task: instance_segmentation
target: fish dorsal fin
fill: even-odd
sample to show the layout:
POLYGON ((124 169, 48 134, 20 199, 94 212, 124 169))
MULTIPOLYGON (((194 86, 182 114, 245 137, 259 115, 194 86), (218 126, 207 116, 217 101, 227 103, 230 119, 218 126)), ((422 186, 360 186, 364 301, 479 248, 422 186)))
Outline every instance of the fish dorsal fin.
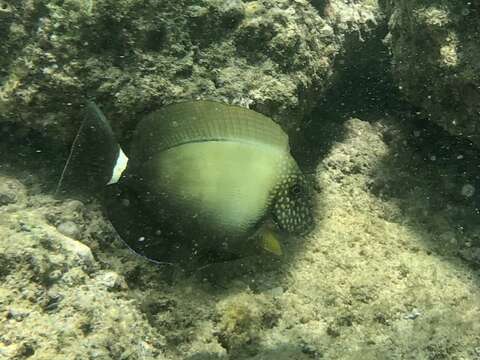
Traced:
POLYGON ((190 101, 171 105, 150 114, 139 123, 134 136, 132 147, 132 157, 139 161, 145 160, 160 152, 186 143, 210 141, 232 141, 257 143, 274 147, 288 151, 288 137, 279 125, 269 118, 252 110, 213 101, 190 101))

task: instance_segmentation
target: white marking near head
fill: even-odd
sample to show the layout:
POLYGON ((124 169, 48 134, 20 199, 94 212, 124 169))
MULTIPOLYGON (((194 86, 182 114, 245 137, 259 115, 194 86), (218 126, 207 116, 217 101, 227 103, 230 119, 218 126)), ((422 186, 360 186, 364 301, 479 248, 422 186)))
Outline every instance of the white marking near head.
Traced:
POLYGON ((122 150, 120 147, 118 156, 115 165, 113 169, 112 176, 107 185, 113 184, 117 183, 126 167, 128 163, 128 158, 122 150))

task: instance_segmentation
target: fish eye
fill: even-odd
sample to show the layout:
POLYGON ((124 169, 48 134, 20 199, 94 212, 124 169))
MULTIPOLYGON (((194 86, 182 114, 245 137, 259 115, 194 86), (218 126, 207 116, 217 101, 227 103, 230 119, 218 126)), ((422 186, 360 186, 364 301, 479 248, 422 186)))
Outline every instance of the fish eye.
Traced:
POLYGON ((3 12, 10 12, 11 10, 11 6, 10 8, 9 4, 4 1, 0 1, 0 11, 3 12))
POLYGON ((302 190, 302 186, 301 188, 300 184, 294 184, 290 189, 291 194, 296 196, 300 194, 301 194, 302 190))

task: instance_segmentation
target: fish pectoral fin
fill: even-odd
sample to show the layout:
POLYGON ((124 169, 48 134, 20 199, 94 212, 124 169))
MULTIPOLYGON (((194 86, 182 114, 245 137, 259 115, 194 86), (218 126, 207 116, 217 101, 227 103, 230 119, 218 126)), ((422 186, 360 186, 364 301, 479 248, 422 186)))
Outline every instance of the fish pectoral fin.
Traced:
POLYGON ((265 229, 265 230, 261 235, 261 245, 263 249, 273 254, 278 256, 282 256, 283 254, 283 250, 280 242, 277 235, 273 230, 269 229, 265 229))

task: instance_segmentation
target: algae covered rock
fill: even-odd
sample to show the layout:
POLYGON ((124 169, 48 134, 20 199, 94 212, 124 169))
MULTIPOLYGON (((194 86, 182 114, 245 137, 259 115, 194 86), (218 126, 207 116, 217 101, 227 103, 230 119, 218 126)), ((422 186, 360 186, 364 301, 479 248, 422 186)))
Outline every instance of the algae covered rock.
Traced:
POLYGON ((236 353, 248 355, 249 348, 257 346, 262 334, 263 328, 270 328, 274 327, 280 316, 275 310, 273 304, 263 295, 255 295, 242 292, 228 297, 227 297, 217 304, 218 312, 220 316, 219 322, 218 337, 220 342, 228 351, 232 351, 236 353))
MULTIPOLYGON (((0 142, 0 359, 475 359, 480 356, 479 229, 474 168, 478 164, 478 149, 445 134, 436 127, 412 122, 409 107, 398 116, 369 116, 368 121, 358 113, 354 119, 339 111, 328 115, 314 112, 309 119, 310 153, 318 192, 314 203, 321 209, 314 232, 300 242, 288 242, 283 259, 243 259, 201 269, 193 275, 154 265, 126 250, 94 201, 58 200, 38 190, 44 185, 39 167, 50 167, 50 163, 39 161, 42 148, 24 149, 30 145, 17 127, 9 123, 0 142)), ((51 135, 71 132, 82 101, 79 95, 95 96, 117 129, 126 132, 136 121, 134 117, 177 99, 206 96, 243 105, 249 104, 281 121, 279 114, 294 114, 289 126, 322 94, 335 66, 331 61, 344 40, 358 50, 375 24, 368 14, 380 14, 373 1, 311 1, 319 12, 317 15, 306 1, 0 1, 0 116, 2 121, 16 121, 51 135)), ((387 5, 387 10, 393 12, 389 39, 394 58, 394 72, 405 94, 422 109, 423 114, 454 132, 461 128, 464 135, 470 121, 466 98, 460 98, 462 87, 470 78, 478 86, 478 78, 467 76, 477 63, 469 62, 478 41, 478 5, 470 1, 464 24, 460 21, 461 3, 399 1, 387 5), (457 31, 457 66, 442 68, 444 31, 457 31), (434 7, 449 10, 448 22, 436 25, 425 25, 423 10, 434 7), (429 88, 439 99, 450 89, 458 113, 441 101, 434 106, 423 98, 429 88), (443 121, 449 116, 456 116, 457 126, 451 129, 443 121), (471 35, 460 30, 471 24, 471 35)), ((369 61, 350 56, 366 53, 343 51, 347 77, 361 67, 348 67, 369 61)), ((357 92, 361 86, 350 78, 337 93, 357 92)))
POLYGON ((282 113, 281 120, 287 128, 297 126, 299 119, 328 86, 332 72, 332 61, 339 48, 326 23, 308 2, 281 0, 242 1, 238 0, 222 1, 213 0, 191 1, 116 1, 43 0, 7 3, 11 11, 0 13, 2 37, 0 52, 5 55, 0 61, 0 121, 18 121, 27 126, 36 128, 50 136, 68 134, 66 141, 70 139, 77 126, 71 126, 72 122, 79 119, 79 109, 87 95, 94 98, 105 107, 107 117, 123 130, 134 126, 139 117, 133 116, 158 108, 164 104, 186 99, 209 98, 255 108, 271 117, 282 113))
POLYGON ((452 134, 466 137, 478 145, 480 144, 480 125, 479 121, 480 103, 480 9, 478 2, 433 1, 398 0, 392 2, 388 8, 391 13, 388 40, 393 58, 393 72, 400 88, 410 102, 418 106, 420 115, 441 126, 452 134))
POLYGON ((12 204, 18 204, 16 203, 22 204, 26 199, 26 190, 22 183, 20 183, 17 179, 9 177, 4 176, 0 176, 0 207, 12 204))
POLYGON ((151 357, 160 354, 162 338, 151 330, 141 313, 130 305, 130 301, 114 290, 125 288, 124 281, 120 275, 112 271, 102 271, 90 248, 82 242, 66 237, 46 222, 38 204, 27 210, 24 203, 4 205, 0 210, 0 334, 0 355, 10 359, 23 359, 31 357, 36 359, 87 358, 119 358, 127 356, 136 360, 138 352, 151 357), (153 343, 158 349, 153 349, 153 343))
MULTIPOLYGON (((170 274, 171 269, 157 266, 132 253, 122 246, 95 203, 55 199, 9 178, 1 179, 17 185, 9 190, 19 194, 17 202, 0 206, 0 354, 13 359, 91 359, 299 359, 326 358, 331 359, 386 358, 476 358, 478 351, 480 301, 478 272, 469 263, 474 264, 480 237, 478 220, 469 201, 455 202, 440 185, 451 181, 459 192, 467 178, 458 178, 458 161, 441 162, 440 146, 428 139, 420 146, 424 133, 418 135, 403 121, 382 118, 369 122, 357 118, 345 121, 315 122, 321 129, 322 143, 332 142, 317 168, 316 180, 322 190, 315 199, 321 207, 319 224, 302 244, 288 243, 283 260, 244 259, 203 269, 194 275, 170 274), (424 155, 435 150, 436 162, 424 155), (455 255, 459 249, 469 264, 455 255), (469 213, 474 217, 469 222, 464 215, 469 213)), ((451 154, 459 152, 452 145, 451 154)))
POLYGON ((373 31, 384 21, 385 17, 378 0, 365 0, 355 1, 333 0, 311 0, 312 4, 334 29, 337 35, 343 37, 348 36, 352 33, 355 35, 358 42, 364 42, 368 36, 369 32, 373 31))

